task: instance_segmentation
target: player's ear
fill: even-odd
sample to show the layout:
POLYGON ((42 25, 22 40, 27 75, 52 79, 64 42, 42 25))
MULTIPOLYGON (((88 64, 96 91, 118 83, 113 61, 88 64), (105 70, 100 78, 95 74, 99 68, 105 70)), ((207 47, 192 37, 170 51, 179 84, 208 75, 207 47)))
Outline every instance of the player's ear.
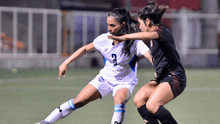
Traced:
POLYGON ((146 26, 150 26, 151 21, 147 18, 145 21, 146 26))
POLYGON ((125 26, 125 22, 124 22, 120 25, 121 27, 121 28, 125 26))
POLYGON ((125 24, 125 22, 123 22, 122 25, 123 27, 125 24))

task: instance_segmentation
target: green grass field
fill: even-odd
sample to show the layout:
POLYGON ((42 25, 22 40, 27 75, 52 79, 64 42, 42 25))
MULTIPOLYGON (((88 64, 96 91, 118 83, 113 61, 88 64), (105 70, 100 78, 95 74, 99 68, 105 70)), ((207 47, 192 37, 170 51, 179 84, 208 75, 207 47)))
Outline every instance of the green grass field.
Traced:
MULTIPOLYGON (((14 74, 6 70, 0 70, 0 124, 33 124, 43 119, 62 103, 76 96, 86 84, 98 74, 99 70, 97 69, 69 69, 65 77, 58 81, 58 70, 19 70, 18 73, 14 74)), ((220 69, 186 69, 188 81, 187 83, 187 87, 183 93, 165 106, 171 112, 178 122, 180 124, 220 124, 220 69)), ((110 124, 111 119, 113 112, 113 99, 110 95, 100 100, 100 99, 90 103, 84 107, 77 110, 65 119, 59 121, 55 124, 110 124)), ((125 124, 144 124, 144 123, 138 113, 132 99, 130 99, 126 106, 126 117, 125 124)), ((139 83, 134 90, 133 95, 137 92, 138 89, 150 80, 153 79, 154 73, 153 69, 139 69, 138 72, 139 83)))

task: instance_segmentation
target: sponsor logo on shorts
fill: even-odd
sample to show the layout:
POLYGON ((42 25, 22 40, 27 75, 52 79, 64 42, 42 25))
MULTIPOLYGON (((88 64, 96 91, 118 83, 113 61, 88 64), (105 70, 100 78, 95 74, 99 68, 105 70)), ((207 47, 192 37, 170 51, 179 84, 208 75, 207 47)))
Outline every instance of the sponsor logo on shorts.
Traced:
POLYGON ((101 75, 98 79, 99 82, 103 82, 104 80, 104 79, 101 75))

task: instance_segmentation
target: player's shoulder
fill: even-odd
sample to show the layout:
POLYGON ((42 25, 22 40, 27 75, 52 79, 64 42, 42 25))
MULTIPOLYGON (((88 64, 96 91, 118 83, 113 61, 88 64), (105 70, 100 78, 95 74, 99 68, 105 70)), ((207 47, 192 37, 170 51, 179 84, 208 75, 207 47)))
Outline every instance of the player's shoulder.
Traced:
POLYGON ((134 40, 132 45, 131 48, 132 49, 142 48, 143 46, 147 46, 145 44, 142 40, 134 40))
POLYGON ((106 46, 107 43, 108 45, 108 40, 111 40, 107 38, 109 37, 106 37, 111 34, 109 33, 104 33, 100 35, 96 38, 95 39, 93 42, 93 43, 96 48, 106 46))
POLYGON ((139 45, 143 45, 145 43, 141 40, 134 40, 133 44, 136 45, 141 44, 139 45))
POLYGON ((170 34, 171 33, 168 28, 164 27, 165 26, 160 26, 156 31, 157 33, 162 34, 162 33, 165 34, 169 33, 170 34))
POLYGON ((108 33, 104 33, 100 35, 95 39, 99 40, 103 40, 108 39, 109 34, 110 35, 109 31, 108 33))
POLYGON ((134 43, 143 42, 142 40, 134 40, 134 43))

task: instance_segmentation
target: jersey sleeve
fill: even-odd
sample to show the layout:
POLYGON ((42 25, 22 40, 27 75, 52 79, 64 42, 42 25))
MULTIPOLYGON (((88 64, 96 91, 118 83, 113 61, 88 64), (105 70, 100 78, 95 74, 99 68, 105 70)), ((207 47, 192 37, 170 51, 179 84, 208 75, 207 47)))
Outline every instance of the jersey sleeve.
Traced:
POLYGON ((154 31, 157 32, 160 38, 162 38, 164 34, 162 29, 160 28, 159 28, 156 30, 154 31))
POLYGON ((148 50, 149 52, 149 49, 145 43, 141 40, 137 40, 136 49, 136 55, 140 57, 140 56, 144 55, 148 50))
POLYGON ((93 40, 93 44, 96 49, 99 50, 100 46, 100 42, 99 44, 100 40, 99 41, 100 37, 99 35, 98 37, 93 40))
POLYGON ((156 40, 162 42, 170 40, 168 39, 171 34, 170 33, 168 29, 163 27, 164 28, 159 28, 156 30, 154 30, 158 33, 159 37, 159 40, 156 40))
POLYGON ((102 34, 100 35, 96 38, 93 40, 93 44, 96 49, 100 51, 100 47, 101 49, 105 44, 107 36, 107 34, 102 34))

